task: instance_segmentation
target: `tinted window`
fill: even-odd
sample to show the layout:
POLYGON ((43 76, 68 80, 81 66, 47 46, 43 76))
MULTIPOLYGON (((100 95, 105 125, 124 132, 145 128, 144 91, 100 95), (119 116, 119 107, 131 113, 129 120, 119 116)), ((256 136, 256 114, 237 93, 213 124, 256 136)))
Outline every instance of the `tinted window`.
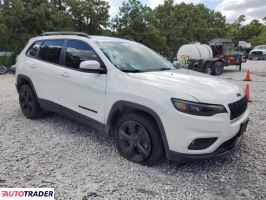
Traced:
POLYGON ((60 55, 64 42, 64 40, 45 40, 40 49, 39 56, 39 58, 45 61, 51 62, 52 63, 59 64, 60 55))
POLYGON ((262 52, 260 51, 254 51, 250 54, 257 55, 262 55, 262 52))
POLYGON ((27 55, 34 57, 36 57, 41 45, 43 41, 36 41, 36 43, 35 41, 27 51, 27 55))
POLYGON ((65 65, 68 67, 74 68, 78 69, 82 61, 90 60, 94 60, 99 61, 99 59, 97 55, 89 45, 81 41, 69 40, 67 44, 66 56, 65 65))

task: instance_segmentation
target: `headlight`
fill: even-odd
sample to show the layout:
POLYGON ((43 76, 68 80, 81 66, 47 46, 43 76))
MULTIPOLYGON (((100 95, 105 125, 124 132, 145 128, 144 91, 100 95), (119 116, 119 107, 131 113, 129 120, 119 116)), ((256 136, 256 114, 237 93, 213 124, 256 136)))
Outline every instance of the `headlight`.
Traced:
POLYGON ((193 115, 204 116, 212 116, 219 113, 227 113, 227 111, 224 106, 221 105, 209 104, 195 102, 182 100, 178 99, 172 98, 172 102, 174 106, 178 111, 193 115))

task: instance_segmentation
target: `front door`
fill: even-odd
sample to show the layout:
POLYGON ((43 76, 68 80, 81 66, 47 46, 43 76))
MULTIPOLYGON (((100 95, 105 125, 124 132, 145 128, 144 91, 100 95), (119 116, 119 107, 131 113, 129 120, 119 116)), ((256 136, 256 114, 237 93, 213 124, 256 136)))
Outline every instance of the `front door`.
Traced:
POLYGON ((87 72, 83 72, 79 70, 79 66, 82 61, 89 60, 93 60, 100 61, 98 56, 90 46, 86 43, 82 41, 76 40, 68 40, 65 50, 65 54, 63 64, 66 67, 62 67, 60 72, 61 76, 59 84, 60 101, 60 105, 82 114, 98 121, 104 123, 105 98, 105 94, 107 79, 107 74, 91 73, 87 72))

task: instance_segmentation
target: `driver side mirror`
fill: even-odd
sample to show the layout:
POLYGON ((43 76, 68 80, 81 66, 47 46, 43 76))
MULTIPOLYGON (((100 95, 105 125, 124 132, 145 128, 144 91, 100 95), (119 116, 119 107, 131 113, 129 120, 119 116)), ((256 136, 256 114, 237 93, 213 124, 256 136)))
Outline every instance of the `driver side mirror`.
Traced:
POLYGON ((79 67, 82 71, 87 72, 91 72, 100 73, 104 72, 104 71, 103 67, 102 69, 100 63, 98 61, 92 60, 86 60, 88 61, 84 61, 80 63, 80 67, 79 67))

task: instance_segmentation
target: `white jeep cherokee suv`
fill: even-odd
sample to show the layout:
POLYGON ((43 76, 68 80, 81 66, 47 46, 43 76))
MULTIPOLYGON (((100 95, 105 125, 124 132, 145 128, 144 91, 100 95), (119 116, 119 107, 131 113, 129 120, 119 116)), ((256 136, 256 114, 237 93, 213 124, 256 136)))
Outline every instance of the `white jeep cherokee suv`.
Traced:
POLYGON ((181 161, 189 159, 198 159, 209 158, 223 154, 233 149, 240 140, 247 126, 249 112, 247 108, 247 99, 242 91, 235 85, 219 79, 200 73, 183 69, 175 69, 171 63, 150 49, 136 42, 118 38, 95 36, 90 36, 84 33, 68 32, 50 32, 31 39, 18 57, 16 65, 16 86, 19 93, 19 101, 22 112, 28 118, 33 119, 39 117, 45 110, 62 114, 88 124, 98 129, 103 133, 109 136, 114 136, 120 154, 128 160, 145 165, 152 165, 163 159, 181 161))

